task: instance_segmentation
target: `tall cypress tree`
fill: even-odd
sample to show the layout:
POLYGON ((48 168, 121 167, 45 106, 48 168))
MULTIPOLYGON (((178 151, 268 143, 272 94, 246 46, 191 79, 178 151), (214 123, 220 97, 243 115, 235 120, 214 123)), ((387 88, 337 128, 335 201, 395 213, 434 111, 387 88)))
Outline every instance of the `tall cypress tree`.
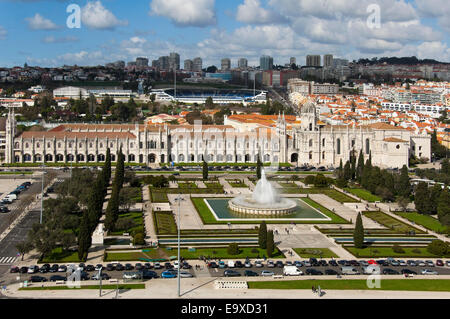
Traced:
POLYGON ((90 228, 89 223, 89 217, 87 212, 86 210, 83 214, 80 226, 80 230, 78 236, 78 255, 79 259, 83 261, 87 259, 88 252, 91 245, 92 240, 90 228))
POLYGON ((258 243, 260 248, 263 249, 265 249, 267 245, 267 226, 265 221, 262 221, 259 227, 258 243))
POLYGON ((105 164, 103 169, 104 175, 104 177, 103 175, 105 182, 106 186, 108 186, 111 178, 111 157, 110 148, 107 149, 105 164))
POLYGON ((269 230, 267 233, 267 242, 266 249, 267 255, 269 258, 272 257, 274 250, 275 247, 274 242, 274 237, 273 230, 269 230))
POLYGON ((121 187, 122 188, 124 180, 124 156, 122 152, 122 151, 121 147, 120 150, 118 154, 117 155, 118 160, 117 162, 115 176, 115 182, 120 191, 121 187))
POLYGON ((437 184, 431 189, 430 194, 430 210, 432 215, 438 214, 437 213, 437 208, 440 197, 442 191, 442 187, 438 184, 437 184))
POLYGON ((441 193, 439 199, 437 207, 437 211, 439 220, 443 225, 450 226, 450 192, 446 187, 441 193))
POLYGON ((106 209, 105 218, 105 228, 110 231, 115 229, 114 228, 116 223, 119 215, 119 206, 120 202, 119 199, 119 195, 120 191, 116 184, 114 185, 110 200, 109 201, 106 209))
POLYGON ((362 221, 361 213, 358 213, 358 214, 355 225, 354 234, 353 233, 354 246, 357 248, 363 248, 364 246, 364 229, 362 221))
POLYGON ((204 159, 203 161, 203 171, 202 169, 203 176, 203 180, 207 180, 208 178, 209 171, 208 170, 208 165, 206 161, 204 159))
POLYGON ((406 197, 406 198, 410 196, 411 192, 411 186, 408 171, 407 165, 403 165, 403 166, 400 173, 398 184, 398 194, 401 196, 406 197))
POLYGON ((343 175, 345 180, 348 181, 351 179, 352 175, 351 169, 351 165, 350 161, 347 161, 344 167, 344 171, 343 175))
POLYGON ((359 156, 356 171, 356 178, 359 184, 360 183, 361 183, 362 176, 364 168, 364 156, 362 150, 361 150, 359 154, 359 156))
POLYGON ((260 156, 258 153, 257 160, 257 164, 256 171, 257 179, 259 180, 261 179, 262 169, 262 163, 260 157, 260 156))
POLYGON ((351 179, 354 180, 356 179, 356 156, 355 158, 354 153, 353 150, 350 158, 351 166, 351 179))

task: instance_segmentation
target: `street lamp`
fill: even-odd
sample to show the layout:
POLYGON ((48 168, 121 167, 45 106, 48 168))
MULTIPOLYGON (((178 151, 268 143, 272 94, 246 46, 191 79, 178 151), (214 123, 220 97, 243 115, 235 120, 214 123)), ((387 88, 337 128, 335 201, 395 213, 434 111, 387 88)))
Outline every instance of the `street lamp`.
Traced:
POLYGON ((181 201, 184 201, 184 198, 181 197, 181 194, 179 194, 175 200, 177 203, 178 201, 178 220, 177 224, 178 232, 178 273, 177 278, 178 284, 177 282, 178 293, 178 297, 181 297, 180 284, 180 269, 181 265, 180 260, 180 209, 181 201))

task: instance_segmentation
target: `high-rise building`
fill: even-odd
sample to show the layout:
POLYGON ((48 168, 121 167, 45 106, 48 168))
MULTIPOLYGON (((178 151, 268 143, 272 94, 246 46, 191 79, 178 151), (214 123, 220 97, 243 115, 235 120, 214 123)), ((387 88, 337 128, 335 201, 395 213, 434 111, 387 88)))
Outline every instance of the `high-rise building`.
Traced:
POLYGON ((178 53, 172 52, 169 57, 169 66, 170 70, 179 70, 180 68, 180 56, 178 53))
POLYGON ((136 67, 143 68, 148 67, 149 60, 147 59, 149 58, 139 57, 137 58, 136 59, 136 67))
POLYGON ((273 68, 273 57, 267 56, 268 55, 264 55, 260 57, 260 69, 263 70, 272 70, 273 68))
POLYGON ((193 61, 189 59, 186 59, 184 62, 184 70, 187 71, 193 71, 193 61))
POLYGON ((158 60, 158 65, 160 70, 169 70, 170 66, 169 61, 169 56, 160 56, 158 60))
POLYGON ((321 56, 319 55, 307 55, 306 58, 306 66, 309 67, 320 67, 321 65, 321 56))
POLYGON ((229 71, 231 68, 231 60, 228 58, 223 58, 221 61, 221 70, 224 71, 229 71))
POLYGON ((202 59, 200 57, 196 57, 193 61, 193 71, 196 72, 201 72, 202 70, 202 59))
POLYGON ((325 56, 324 54, 323 66, 326 68, 331 68, 333 65, 333 55, 331 54, 326 54, 325 56))
POLYGON ((289 64, 291 65, 296 64, 296 58, 295 57, 291 57, 290 60, 289 64))
POLYGON ((240 58, 238 61, 238 68, 241 69, 247 69, 248 65, 248 60, 245 58, 240 58))

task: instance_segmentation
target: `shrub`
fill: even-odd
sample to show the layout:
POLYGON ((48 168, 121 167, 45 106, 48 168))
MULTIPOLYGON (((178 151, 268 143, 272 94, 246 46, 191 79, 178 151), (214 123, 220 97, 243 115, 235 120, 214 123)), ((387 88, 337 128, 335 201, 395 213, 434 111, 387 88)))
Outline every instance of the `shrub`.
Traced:
POLYGON ((311 175, 309 175, 304 179, 304 183, 308 185, 310 185, 314 184, 315 180, 315 176, 311 175))
POLYGON ((445 242, 440 240, 433 240, 427 247, 427 251, 437 256, 442 256, 446 255, 449 251, 449 247, 448 243, 445 242))
POLYGON ((127 230, 134 227, 135 225, 134 219, 126 217, 128 218, 119 218, 116 223, 115 225, 115 229, 120 230, 127 230))
POLYGON ((411 251, 414 253, 420 254, 421 252, 421 250, 417 248, 415 248, 411 251))
POLYGON ((145 245, 145 237, 144 233, 138 233, 134 235, 133 240, 133 244, 136 245, 145 245))
POLYGON ((254 248, 250 251, 255 254, 260 252, 259 251, 259 250, 255 248, 254 248))
POLYGON ((395 243, 392 247, 393 252, 398 253, 405 253, 404 249, 398 245, 396 244, 395 243))
POLYGON ((237 243, 230 243, 227 249, 228 254, 231 255, 238 255, 239 253, 239 247, 237 243))

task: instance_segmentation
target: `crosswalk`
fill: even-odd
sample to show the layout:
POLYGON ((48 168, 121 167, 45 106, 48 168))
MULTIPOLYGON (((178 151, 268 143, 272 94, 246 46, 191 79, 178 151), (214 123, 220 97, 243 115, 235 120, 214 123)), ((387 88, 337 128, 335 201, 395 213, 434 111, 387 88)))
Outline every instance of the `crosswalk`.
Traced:
POLYGON ((17 257, 0 257, 0 264, 13 264, 17 259, 17 257))

